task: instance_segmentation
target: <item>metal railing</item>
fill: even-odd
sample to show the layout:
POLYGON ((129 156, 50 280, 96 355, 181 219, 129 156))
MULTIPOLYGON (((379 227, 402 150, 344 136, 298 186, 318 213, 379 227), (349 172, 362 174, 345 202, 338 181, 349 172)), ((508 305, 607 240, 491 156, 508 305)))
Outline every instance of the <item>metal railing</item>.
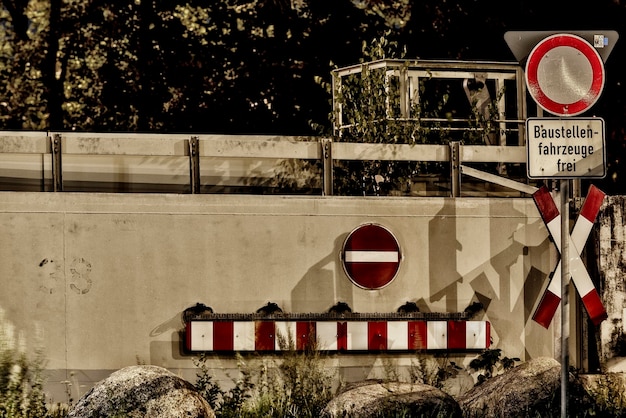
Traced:
POLYGON ((353 108, 359 106, 342 97, 342 91, 349 83, 350 77, 362 77, 374 71, 384 73, 387 102, 386 115, 380 115, 388 119, 411 121, 424 127, 445 125, 448 132, 470 130, 477 116, 490 121, 496 128, 492 134, 491 145, 504 145, 514 143, 521 146, 525 144, 523 128, 527 114, 526 87, 522 68, 518 63, 466 61, 383 59, 335 69, 332 73, 332 83, 334 122, 335 135, 340 137, 352 126, 345 120, 344 107, 353 108), (429 102, 435 101, 439 105, 443 92, 435 91, 437 87, 446 89, 445 94, 459 107, 464 103, 468 109, 474 106, 474 115, 434 115, 443 111, 435 108, 429 111, 429 102), (516 133, 516 138, 507 138, 508 133, 516 133), (397 97, 394 105, 389 101, 390 97, 397 97))
MULTIPOLYGON (((491 183, 517 194, 534 192, 534 188, 527 184, 524 122, 527 114, 526 92, 522 69, 516 63, 405 60, 385 59, 338 69, 332 72, 334 127, 334 138, 282 136, 48 132, 0 132, 0 190, 63 191, 101 191, 128 192, 138 191, 188 193, 268 192, 270 188, 281 191, 271 180, 281 175, 279 162, 289 160, 315 161, 308 177, 314 186, 307 186, 306 192, 332 196, 339 181, 333 178, 341 161, 384 161, 441 163, 436 174, 418 174, 413 184, 419 184, 409 195, 469 195, 469 184, 477 185, 491 183), (349 133, 352 127, 344 118, 346 111, 342 89, 356 77, 357 82, 366 70, 382 72, 388 96, 396 97, 397 101, 388 101, 381 117, 438 131, 443 138, 431 140, 446 144, 367 143, 349 133), (448 87, 458 109, 468 110, 472 105, 479 114, 440 117, 426 110, 442 85, 448 87), (483 137, 480 145, 463 145, 462 132, 483 137), (490 127, 476 126, 476 117, 491 121, 490 127), (491 163, 497 168, 488 173, 485 167, 491 163), (471 182, 461 182, 471 176, 471 182)), ((478 185, 474 195, 482 195, 478 185)), ((299 176, 300 171, 288 175, 299 176)))
POLYGON ((321 162, 321 195, 333 195, 334 165, 341 160, 417 161, 450 163, 450 196, 461 196, 462 174, 525 193, 532 193, 534 188, 522 182, 478 170, 467 164, 476 163, 492 163, 522 165, 526 164, 526 151, 524 146, 463 145, 455 141, 447 145, 430 145, 380 144, 333 142, 331 138, 306 137, 215 135, 87 133, 63 132, 0 132, 0 179, 5 179, 5 183, 21 179, 30 179, 41 183, 40 191, 64 191, 67 181, 136 182, 152 182, 156 191, 166 183, 178 184, 183 193, 200 193, 203 176, 210 177, 207 173, 227 160, 231 161, 230 167, 220 168, 218 181, 229 182, 228 176, 241 178, 247 175, 273 176, 271 166, 257 168, 265 160, 282 160, 286 159, 315 160, 321 162), (248 165, 237 169, 232 161, 248 165))

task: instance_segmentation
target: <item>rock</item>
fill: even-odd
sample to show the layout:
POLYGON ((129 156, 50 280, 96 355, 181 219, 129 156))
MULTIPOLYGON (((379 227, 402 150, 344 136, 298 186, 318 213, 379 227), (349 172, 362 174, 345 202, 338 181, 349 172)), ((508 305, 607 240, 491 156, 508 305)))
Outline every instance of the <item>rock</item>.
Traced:
POLYGON ((412 384, 408 383, 375 381, 365 381, 349 385, 332 400, 328 404, 322 412, 322 417, 328 418, 341 417, 349 417, 368 418, 392 416, 415 417, 447 417, 451 418, 462 417, 461 411, 457 403, 451 396, 432 386, 416 383, 412 384))
POLYGON ((556 414, 548 416, 558 416, 559 407, 561 365, 557 361, 551 358, 540 357, 524 363, 502 374, 489 379, 458 397, 457 400, 465 416, 513 417, 542 416, 548 415, 546 407, 551 406, 556 407, 556 414))
POLYGON ((113 417, 122 416, 132 418, 146 417, 191 418, 214 418, 215 414, 205 399, 199 395, 192 384, 178 377, 164 368, 153 366, 131 366, 113 373, 106 379, 98 383, 79 400, 68 416, 77 418, 98 417, 113 417))

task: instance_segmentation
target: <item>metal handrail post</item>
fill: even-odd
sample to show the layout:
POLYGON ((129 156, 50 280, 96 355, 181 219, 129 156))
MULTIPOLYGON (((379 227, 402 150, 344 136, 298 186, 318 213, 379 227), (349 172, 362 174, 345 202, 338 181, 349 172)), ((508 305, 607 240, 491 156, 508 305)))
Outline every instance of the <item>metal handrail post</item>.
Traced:
POLYGON ((333 168, 332 145, 332 139, 328 138, 323 138, 320 142, 321 149, 321 153, 323 168, 323 196, 333 196, 333 168))
POLYGON ((51 143, 52 165, 52 175, 53 191, 58 192, 63 191, 62 166, 62 139, 60 134, 57 133, 52 135, 50 139, 51 143))
POLYGON ((190 176, 190 188, 192 194, 196 194, 200 193, 200 169, 199 146, 199 138, 196 136, 192 136, 189 141, 188 147, 189 147, 190 176))
POLYGON ((460 197, 461 170, 460 169, 461 164, 460 159, 460 141, 451 141, 449 145, 450 147, 450 170, 451 192, 451 197, 460 197))

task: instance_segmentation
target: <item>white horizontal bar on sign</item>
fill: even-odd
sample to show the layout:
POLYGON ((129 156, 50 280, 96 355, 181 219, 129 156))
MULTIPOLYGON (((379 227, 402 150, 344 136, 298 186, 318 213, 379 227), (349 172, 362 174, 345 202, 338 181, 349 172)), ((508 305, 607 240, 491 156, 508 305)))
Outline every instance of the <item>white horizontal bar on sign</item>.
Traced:
POLYGON ((409 350, 409 342, 408 321, 390 321, 387 323, 388 337, 388 350, 409 350))
POLYGON ((203 135, 199 137, 199 151, 201 157, 229 157, 272 158, 283 159, 287 158, 306 159, 321 159, 321 146, 318 138, 314 137, 259 136, 210 135, 203 135))
POLYGON ((191 345, 190 349, 193 351, 213 351, 213 322, 207 321, 193 321, 190 323, 191 341, 191 345))
POLYGON ((0 133, 0 153, 12 153, 35 154, 43 154, 50 153, 50 141, 46 132, 12 132, 8 131, 0 133))
POLYGON ((399 258, 398 252, 392 251, 345 251, 345 261, 348 262, 398 262, 399 258))
POLYGON ((334 142, 332 152, 333 159, 342 160, 380 160, 403 161, 449 161, 449 145, 439 145, 417 144, 413 145, 407 144, 350 143, 344 142, 334 142))
POLYGON ((167 134, 155 134, 83 133, 72 132, 68 133, 61 133, 63 154, 108 155, 162 156, 183 156, 188 155, 188 141, 192 135, 182 134, 171 135, 167 134))
POLYGON ((527 159, 526 146, 508 146, 464 145, 460 147, 460 157, 462 162, 489 162, 512 163, 526 163, 527 159))
POLYGON ((466 324, 466 349, 484 349, 488 348, 488 340, 487 323, 483 321, 467 321, 466 324))
POLYGON ((256 347, 255 344, 255 322, 251 321, 235 321, 233 324, 233 351, 254 351, 256 347))
POLYGON ((337 343, 338 335, 338 327, 337 322, 327 321, 316 322, 316 334, 320 350, 336 351, 338 347, 337 343))
POLYGON ((347 323, 347 350, 365 351, 369 349, 368 326, 368 322, 362 322, 352 321, 347 323))
POLYGON ((427 324, 427 349, 447 349, 447 339, 448 335, 447 330, 447 321, 429 321, 427 324))

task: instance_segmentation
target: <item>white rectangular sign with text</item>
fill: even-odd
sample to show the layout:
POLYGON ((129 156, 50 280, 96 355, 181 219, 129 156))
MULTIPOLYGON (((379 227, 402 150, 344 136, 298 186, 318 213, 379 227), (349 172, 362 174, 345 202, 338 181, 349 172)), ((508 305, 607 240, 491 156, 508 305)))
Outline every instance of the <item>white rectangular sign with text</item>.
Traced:
POLYGON ((606 174, 605 141, 605 127, 603 118, 527 118, 526 125, 527 173, 529 178, 533 179, 552 178, 566 179, 571 178, 603 178, 606 174))

